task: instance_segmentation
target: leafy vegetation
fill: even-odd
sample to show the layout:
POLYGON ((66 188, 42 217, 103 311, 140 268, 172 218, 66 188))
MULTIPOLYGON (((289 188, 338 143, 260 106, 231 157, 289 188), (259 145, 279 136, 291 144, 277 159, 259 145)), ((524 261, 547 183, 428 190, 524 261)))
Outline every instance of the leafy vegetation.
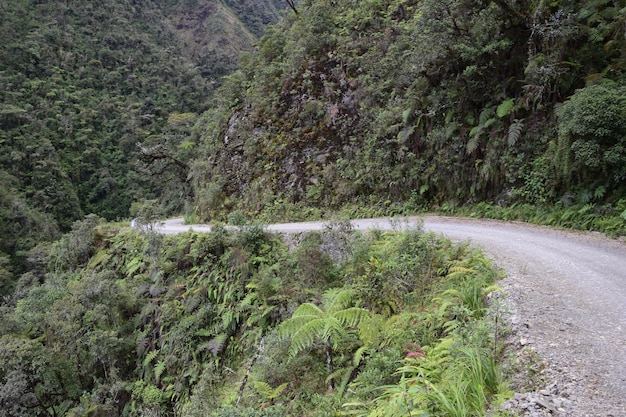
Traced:
POLYGON ((0 4, 0 236, 0 416, 310 416, 485 415, 488 406, 508 394, 497 369, 500 331, 486 302, 498 273, 481 254, 422 232, 357 234, 344 221, 286 243, 246 220, 260 213, 266 219, 315 217, 334 210, 352 218, 378 214, 407 214, 426 209, 597 230, 616 236, 626 234, 626 164, 625 7, 613 1, 402 0, 302 1, 179 0, 78 2, 11 0, 0 4), (149 226, 156 217, 183 212, 188 220, 227 219, 234 228, 215 225, 211 233, 162 236, 149 226), (125 230, 104 221, 132 216, 144 227, 125 230), (288 11, 280 22, 263 30, 286 6, 288 11))
POLYGON ((339 224, 306 236, 290 248, 279 238, 248 224, 231 231, 217 226, 211 233, 162 236, 153 231, 115 230, 94 215, 74 224, 70 232, 54 243, 40 246, 30 272, 22 276, 13 295, 3 302, 0 330, 0 416, 52 415, 96 415, 119 416, 171 415, 195 416, 256 415, 272 416, 349 414, 358 415, 396 415, 399 397, 414 410, 428 410, 435 415, 448 415, 450 402, 478 414, 503 390, 494 359, 498 353, 494 324, 487 313, 486 294, 498 288, 490 285, 499 275, 482 255, 422 232, 356 234, 339 224))
POLYGON ((11 0, 2 3, 0 27, 0 140, 0 228, 3 238, 0 244, 0 259, 8 259, 9 267, 2 270, 19 275, 24 269, 26 254, 39 240, 48 241, 69 230, 73 222, 92 212, 110 220, 128 218, 131 205, 144 199, 160 199, 159 214, 182 212, 192 195, 187 176, 196 143, 189 136, 195 119, 210 106, 213 95, 223 76, 234 70, 241 51, 251 51, 264 24, 276 20, 282 1, 172 1, 138 2, 123 0, 83 2, 11 0))
POLYGON ((624 8, 611 1, 582 2, 573 0, 545 2, 399 0, 346 2, 302 1, 295 13, 266 31, 256 53, 247 58, 221 89, 219 107, 201 116, 195 132, 201 157, 192 163, 196 210, 201 218, 222 217, 231 210, 283 214, 277 207, 336 209, 349 205, 374 206, 411 204, 418 209, 444 205, 464 206, 478 203, 551 205, 560 200, 565 207, 591 193, 597 204, 615 206, 625 193, 624 132, 624 8))

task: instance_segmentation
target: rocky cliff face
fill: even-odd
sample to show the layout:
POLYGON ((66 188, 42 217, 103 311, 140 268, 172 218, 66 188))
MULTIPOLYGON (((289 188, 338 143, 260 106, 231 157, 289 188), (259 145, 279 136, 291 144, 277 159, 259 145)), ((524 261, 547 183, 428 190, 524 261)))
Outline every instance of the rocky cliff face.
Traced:
MULTIPOLYGON (((540 203, 557 200, 565 194, 593 194, 598 185, 623 194, 624 188, 610 176, 589 170, 567 116, 554 111, 581 89, 600 83, 616 86, 623 82, 624 68, 622 11, 608 3, 560 2, 536 5, 522 3, 461 1, 450 4, 434 0, 403 0, 354 2, 302 1, 298 12, 264 34, 257 51, 220 92, 221 108, 212 112, 198 132, 202 148, 193 170, 198 207, 203 211, 238 208, 252 211, 279 203, 329 207, 350 203, 449 204, 456 205, 482 201, 540 203), (610 19, 600 25, 598 19, 610 19)), ((595 119, 596 106, 590 98, 595 90, 577 94, 585 103, 584 113, 595 119)), ((615 123, 606 123, 611 145, 621 147, 621 131, 615 123)), ((601 149, 606 138, 597 136, 584 146, 584 152, 601 149)), ((626 155, 604 158, 607 166, 626 155)), ((576 117, 576 126, 584 125, 586 116, 576 117)))

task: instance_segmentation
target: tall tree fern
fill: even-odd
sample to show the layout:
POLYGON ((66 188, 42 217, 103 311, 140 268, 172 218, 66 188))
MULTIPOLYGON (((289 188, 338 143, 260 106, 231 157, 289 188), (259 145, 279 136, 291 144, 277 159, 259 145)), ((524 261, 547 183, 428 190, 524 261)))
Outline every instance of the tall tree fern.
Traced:
MULTIPOLYGON (((328 290, 323 296, 322 306, 318 306, 312 303, 304 303, 297 308, 291 318, 281 324, 279 331, 282 338, 291 338, 290 355, 294 356, 321 340, 325 347, 328 372, 330 376, 333 372, 333 352, 344 338, 350 329, 355 329, 362 320, 371 314, 368 310, 353 305, 356 293, 353 289, 336 288, 328 290)), ((331 377, 329 383, 330 390, 334 390, 334 382, 331 377)))

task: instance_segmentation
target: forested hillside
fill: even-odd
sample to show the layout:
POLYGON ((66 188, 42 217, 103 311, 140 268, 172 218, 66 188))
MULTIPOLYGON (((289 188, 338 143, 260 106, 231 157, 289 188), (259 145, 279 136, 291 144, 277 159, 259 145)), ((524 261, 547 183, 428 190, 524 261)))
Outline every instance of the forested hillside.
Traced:
POLYGON ((180 211, 191 190, 187 184, 187 162, 191 152, 191 143, 187 141, 187 133, 196 116, 211 107, 215 90, 221 83, 221 77, 235 70, 240 52, 251 51, 264 25, 277 19, 283 1, 158 1, 138 2, 122 0, 83 2, 10 0, 0 4, 0 219, 0 270, 10 264, 19 270, 29 249, 38 241, 50 239, 86 214, 95 213, 108 219, 128 218, 131 204, 142 199, 161 198, 165 211, 180 211))
POLYGON ((626 158, 625 11, 623 2, 605 0, 509 1, 372 0, 358 1, 307 0, 300 5, 298 12, 266 32, 255 54, 249 58, 220 91, 220 107, 203 115, 198 132, 200 158, 193 163, 196 204, 203 219, 236 209, 252 212, 263 210, 282 213, 288 205, 338 208, 346 204, 389 206, 407 204, 416 209, 436 205, 456 206, 480 202, 549 204, 596 203, 606 212, 625 211, 626 158))

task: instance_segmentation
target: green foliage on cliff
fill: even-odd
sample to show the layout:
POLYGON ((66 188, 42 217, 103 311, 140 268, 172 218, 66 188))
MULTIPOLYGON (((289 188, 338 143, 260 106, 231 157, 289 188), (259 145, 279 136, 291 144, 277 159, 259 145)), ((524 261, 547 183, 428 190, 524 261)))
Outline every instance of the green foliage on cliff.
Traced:
POLYGON ((22 275, 12 296, 5 298, 0 306, 0 417, 17 417, 39 415, 74 416, 291 416, 295 415, 326 416, 345 409, 356 415, 394 415, 396 398, 406 384, 424 389, 437 388, 442 398, 425 399, 419 392, 406 400, 435 415, 445 415, 444 400, 470 378, 460 372, 490 371, 490 377, 472 381, 472 391, 454 399, 479 416, 502 389, 494 362, 497 329, 487 315, 486 294, 495 289, 489 285, 499 275, 480 254, 422 232, 356 234, 339 224, 317 233, 291 238, 289 244, 255 226, 246 225, 233 229, 216 226, 211 233, 164 236, 151 231, 115 230, 94 215, 73 224, 71 231, 52 244, 40 245, 29 259, 31 271, 22 275), (429 369, 427 381, 411 369, 429 369), (480 367, 466 361, 469 356, 485 362, 480 367))
POLYGON ((211 106, 212 97, 223 76, 235 70, 241 51, 251 51, 264 25, 277 19, 281 1, 220 2, 215 0, 138 2, 127 0, 87 2, 8 0, 0 5, 0 177, 0 228, 3 233, 0 254, 9 256, 14 271, 19 272, 27 252, 39 240, 47 240, 59 230, 67 231, 73 222, 86 214, 95 213, 108 219, 128 218, 131 204, 142 199, 161 199, 161 213, 181 212, 191 195, 187 177, 189 161, 195 144, 188 136, 196 116, 211 106))
POLYGON ((310 0, 301 2, 299 11, 266 31, 255 53, 248 57, 220 91, 219 107, 201 117, 197 130, 200 154, 192 169, 197 209, 205 219, 236 208, 254 212, 285 204, 334 208, 349 204, 411 203, 423 207, 445 204, 461 205, 479 202, 552 204, 556 201, 582 201, 585 194, 602 195, 595 202, 612 204, 625 194, 623 149, 625 45, 624 29, 625 9, 613 1, 488 1, 384 0, 353 1, 310 0), (602 114, 605 101, 610 108, 602 114))

